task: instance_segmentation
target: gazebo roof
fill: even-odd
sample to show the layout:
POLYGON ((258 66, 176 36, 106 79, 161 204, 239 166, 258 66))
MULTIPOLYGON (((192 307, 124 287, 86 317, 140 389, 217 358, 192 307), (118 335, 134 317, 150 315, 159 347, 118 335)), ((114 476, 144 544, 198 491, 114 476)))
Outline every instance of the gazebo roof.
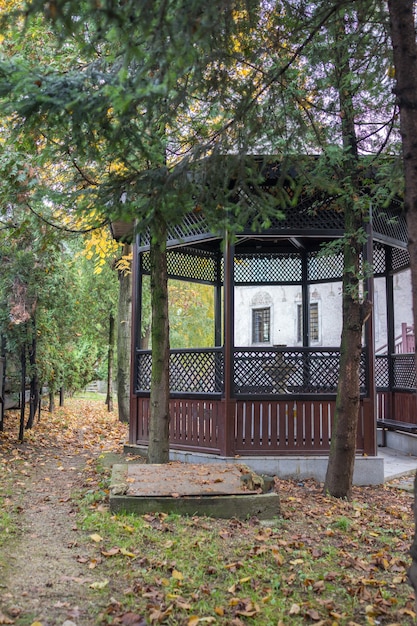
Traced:
MULTIPOLYGON (((319 207, 314 197, 302 201, 295 206, 288 209, 284 217, 271 220, 270 228, 254 231, 249 223, 236 237, 237 241, 258 240, 285 240, 296 248, 310 247, 314 240, 322 241, 341 237, 344 233, 344 217, 342 212, 332 209, 327 202, 319 207)), ((399 201, 394 201, 389 208, 381 209, 377 207, 372 210, 372 228, 374 241, 394 247, 406 249, 408 240, 406 223, 399 201)), ((210 232, 203 213, 199 211, 186 215, 181 224, 170 227, 168 232, 167 247, 171 248, 198 243, 204 249, 204 243, 223 238, 223 234, 210 232)), ((139 249, 143 251, 149 249, 149 233, 140 234, 139 249)))

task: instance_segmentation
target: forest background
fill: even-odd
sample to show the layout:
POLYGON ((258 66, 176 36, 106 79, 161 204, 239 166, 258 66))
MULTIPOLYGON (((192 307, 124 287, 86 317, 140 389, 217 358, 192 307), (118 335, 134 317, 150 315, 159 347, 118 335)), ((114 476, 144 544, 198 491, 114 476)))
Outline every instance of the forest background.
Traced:
MULTIPOLYGON (((27 3, 11 2, 4 13, 0 91, 5 118, 4 155, 15 168, 14 186, 5 177, 4 196, 5 218, 18 209, 38 216, 45 223, 82 221, 82 231, 97 227, 116 219, 135 219, 140 233, 149 230, 151 245, 151 343, 157 357, 152 359, 150 461, 168 459, 169 345, 165 247, 167 227, 180 223, 186 214, 202 207, 208 224, 216 232, 227 229, 232 235, 250 220, 254 228, 267 228, 271 219, 291 207, 302 190, 319 189, 334 199, 335 206, 345 214, 346 234, 332 247, 345 255, 343 324, 339 389, 327 489, 335 495, 347 495, 351 486, 359 395, 358 371, 363 323, 369 313, 369 304, 359 288, 369 269, 359 262, 372 203, 388 204, 394 195, 402 193, 401 139, 387 4, 369 0, 307 3, 303 1, 278 2, 243 0, 232 3, 219 0, 202 11, 200 3, 192 0, 134 3, 52 1, 45 4, 36 0, 27 3), (296 163, 299 176, 288 194, 283 187, 274 197, 263 193, 259 173, 248 167, 247 154, 275 154, 286 178, 296 163), (251 197, 262 197, 253 216, 251 197)), ((23 281, 15 283, 10 307, 17 311, 20 298, 33 328, 38 298, 23 281)), ((37 376, 33 360, 38 332, 31 330, 29 363, 37 376)))

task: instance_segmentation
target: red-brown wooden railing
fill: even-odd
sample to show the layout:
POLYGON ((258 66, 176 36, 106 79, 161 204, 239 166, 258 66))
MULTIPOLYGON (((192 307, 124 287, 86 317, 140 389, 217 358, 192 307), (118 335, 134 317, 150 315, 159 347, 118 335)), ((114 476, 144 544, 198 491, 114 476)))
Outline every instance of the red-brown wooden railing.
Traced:
MULTIPOLYGON (((170 443, 172 448, 227 456, 234 455, 315 455, 328 454, 330 445, 331 430, 335 407, 335 399, 307 400, 239 400, 235 402, 233 414, 226 415, 226 404, 221 400, 176 399, 170 399, 170 443)), ((131 422, 136 425, 131 430, 131 443, 146 445, 148 440, 149 398, 139 397, 133 399, 135 411, 135 419, 131 422)), ((362 400, 357 435, 357 451, 374 454, 372 443, 373 431, 372 416, 367 414, 366 402, 362 400)))

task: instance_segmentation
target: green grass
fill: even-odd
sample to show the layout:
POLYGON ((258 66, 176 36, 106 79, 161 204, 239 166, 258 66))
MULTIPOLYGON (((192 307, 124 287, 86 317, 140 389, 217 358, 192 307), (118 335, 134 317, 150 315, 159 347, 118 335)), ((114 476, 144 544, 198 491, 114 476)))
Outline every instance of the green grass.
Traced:
POLYGON ((372 506, 335 502, 323 497, 324 509, 309 519, 300 514, 300 502, 290 495, 287 502, 290 519, 281 518, 266 526, 255 520, 214 520, 206 518, 158 514, 139 516, 110 513, 96 495, 106 491, 106 469, 100 464, 99 489, 93 498, 91 491, 81 496, 79 527, 89 541, 93 556, 98 564, 94 569, 97 579, 106 582, 104 588, 94 591, 101 605, 115 603, 118 609, 102 611, 96 616, 97 623, 111 623, 129 612, 142 616, 150 623, 194 625, 200 623, 232 624, 295 625, 318 623, 322 626, 346 626, 352 624, 414 624, 413 599, 405 578, 406 563, 404 549, 407 533, 397 527, 387 527, 384 520, 372 506))

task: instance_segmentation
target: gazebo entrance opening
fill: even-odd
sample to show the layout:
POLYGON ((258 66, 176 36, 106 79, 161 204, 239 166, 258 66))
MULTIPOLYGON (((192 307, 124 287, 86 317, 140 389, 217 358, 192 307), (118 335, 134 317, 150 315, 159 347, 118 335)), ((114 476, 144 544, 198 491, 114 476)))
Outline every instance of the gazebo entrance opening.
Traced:
MULTIPOLYGON (((172 348, 170 357, 171 411, 170 440, 172 449, 231 458, 237 456, 315 456, 328 454, 334 413, 339 364, 339 344, 342 319, 341 298, 342 254, 322 254, 322 243, 343 235, 343 216, 328 209, 313 215, 301 205, 292 209, 287 218, 272 225, 268 231, 255 234, 249 230, 240 234, 232 244, 208 232, 200 215, 195 215, 182 231, 171 233, 167 251, 169 279, 210 286, 212 293, 212 345, 172 348)), ((378 304, 378 345, 387 347, 375 355, 375 325, 372 318, 366 323, 360 376, 361 400, 357 442, 357 452, 369 456, 377 454, 376 417, 394 418, 401 403, 402 419, 404 406, 411 420, 415 404, 414 357, 395 354, 394 286, 408 265, 407 238, 404 219, 375 212, 363 258, 372 265, 375 275, 364 281, 363 288, 373 301, 376 282, 380 293, 378 304)), ((149 273, 149 241, 138 238, 136 244, 136 297, 134 363, 130 433, 130 444, 147 446, 148 434, 151 351, 142 343, 146 278, 149 273)), ((407 312, 403 323, 412 324, 407 312)), ((198 323, 207 324, 203 316, 198 323)))

